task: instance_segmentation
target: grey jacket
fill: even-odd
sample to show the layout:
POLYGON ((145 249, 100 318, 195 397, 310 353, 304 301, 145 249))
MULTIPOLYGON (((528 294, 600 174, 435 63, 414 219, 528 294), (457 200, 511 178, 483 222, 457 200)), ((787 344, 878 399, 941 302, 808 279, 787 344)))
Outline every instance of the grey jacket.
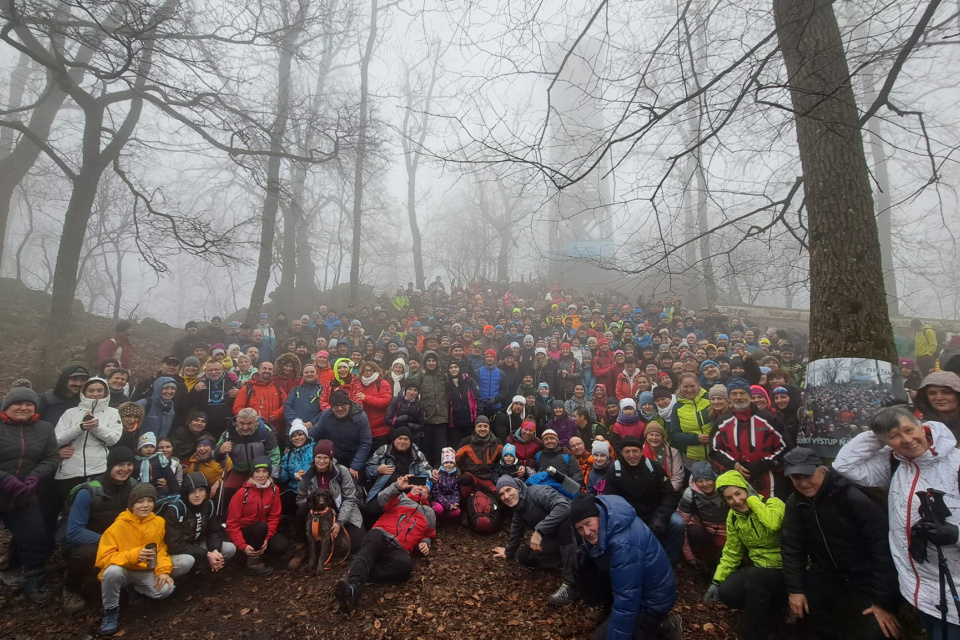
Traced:
POLYGON ((533 529, 546 537, 554 536, 561 526, 570 526, 567 522, 571 501, 554 488, 544 485, 527 486, 521 482, 520 500, 513 510, 513 518, 505 553, 507 559, 512 559, 520 545, 524 532, 528 529, 533 529))

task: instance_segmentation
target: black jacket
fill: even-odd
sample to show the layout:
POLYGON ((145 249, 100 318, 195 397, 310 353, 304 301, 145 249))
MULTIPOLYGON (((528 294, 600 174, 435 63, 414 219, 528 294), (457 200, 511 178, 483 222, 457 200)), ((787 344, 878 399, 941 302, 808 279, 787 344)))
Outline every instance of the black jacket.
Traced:
MULTIPOLYGON (((59 462, 57 442, 53 426, 42 420, 31 421, 24 423, 0 421, 0 482, 10 474, 22 483, 30 476, 36 476, 38 480, 48 480, 53 477, 59 462)), ((36 490, 29 495, 23 495, 13 498, 6 494, 0 494, 0 512, 18 508, 36 499, 36 490)))
POLYGON ((789 593, 804 593, 804 575, 810 562, 810 569, 830 575, 869 596, 871 601, 890 611, 895 610, 899 597, 897 573, 889 550, 887 517, 883 505, 830 469, 817 496, 811 500, 795 492, 788 498, 781 533, 781 549, 786 586, 789 593))
POLYGON ((528 486, 522 483, 519 490, 520 502, 512 509, 513 517, 505 554, 508 559, 513 558, 522 541, 524 532, 528 529, 536 530, 546 537, 560 537, 560 527, 571 527, 569 519, 570 500, 554 488, 543 485, 528 486))
POLYGON ((621 460, 615 461, 606 476, 605 495, 620 495, 633 506, 641 520, 650 527, 665 526, 678 505, 680 494, 674 490, 669 477, 659 463, 644 458, 637 466, 631 467, 621 460))
POLYGON ((160 514, 165 520, 165 542, 171 555, 180 554, 189 554, 195 558, 199 567, 206 558, 208 551, 221 551, 226 534, 217 516, 213 500, 207 499, 198 507, 191 505, 181 497, 165 505, 160 514))

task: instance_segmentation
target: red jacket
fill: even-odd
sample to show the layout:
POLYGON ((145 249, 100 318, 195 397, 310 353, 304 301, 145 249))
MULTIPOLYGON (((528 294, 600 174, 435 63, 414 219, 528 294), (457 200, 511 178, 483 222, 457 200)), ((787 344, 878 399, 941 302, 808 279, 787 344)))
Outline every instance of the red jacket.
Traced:
POLYGON ((536 464, 535 455, 543 449, 543 443, 539 438, 535 437, 529 442, 524 442, 516 432, 507 435, 506 442, 515 446, 518 461, 525 466, 531 469, 536 469, 536 464))
POLYGON ((131 345, 126 335, 118 335, 112 338, 108 338, 101 343, 97 352, 97 364, 100 365, 105 361, 109 359, 116 358, 120 363, 121 368, 129 370, 130 366, 132 351, 131 345))
POLYGON ((262 522, 267 522, 268 530, 266 538, 268 540, 276 533, 281 519, 281 509, 280 492, 275 483, 271 482, 269 487, 260 490, 248 480, 234 495, 230 502, 226 525, 226 531, 230 539, 237 547, 238 551, 242 551, 247 545, 244 539, 241 529, 251 524, 262 522))
POLYGON ((348 394, 350 400, 362 406, 364 403, 357 399, 356 394, 361 391, 361 386, 358 375, 351 375, 351 381, 343 386, 334 376, 330 381, 323 389, 319 402, 320 409, 323 411, 330 408, 330 397, 332 392, 337 389, 344 389, 348 394))
MULTIPOLYGON (((364 395, 362 406, 368 417, 370 424, 372 437, 376 438, 390 433, 390 428, 386 423, 386 412, 392 398, 392 385, 384 380, 379 375, 376 380, 369 385, 360 384, 360 390, 364 395)), ((359 377, 354 378, 359 382, 359 377)))
POLYGON ((615 393, 617 400, 621 400, 625 398, 631 398, 636 399, 637 393, 637 381, 642 372, 636 368, 632 377, 624 370, 617 375, 616 382, 615 393))
POLYGON ((713 437, 713 460, 717 462, 726 470, 732 470, 738 462, 750 471, 750 483, 762 497, 771 497, 774 487, 774 471, 782 473, 782 458, 786 451, 786 444, 780 434, 769 421, 774 417, 766 412, 757 410, 751 405, 750 409, 744 412, 736 412, 718 425, 713 437))
POLYGON ((394 483, 378 495, 378 499, 382 497, 386 499, 383 515, 375 522, 374 527, 382 530, 395 539, 408 553, 412 553, 422 541, 430 545, 432 539, 436 537, 435 525, 436 515, 428 499, 421 503, 415 500, 408 495, 398 491, 394 483))
POLYGON ((287 395, 273 379, 268 385, 260 379, 259 374, 255 375, 241 387, 234 400, 233 409, 234 415, 244 408, 252 408, 265 420, 276 426, 282 424, 284 404, 287 395))
POLYGON ((616 387, 617 375, 615 357, 613 351, 608 351, 605 355, 602 351, 598 351, 597 355, 594 357, 593 366, 594 375, 598 383, 604 384, 608 392, 616 387))

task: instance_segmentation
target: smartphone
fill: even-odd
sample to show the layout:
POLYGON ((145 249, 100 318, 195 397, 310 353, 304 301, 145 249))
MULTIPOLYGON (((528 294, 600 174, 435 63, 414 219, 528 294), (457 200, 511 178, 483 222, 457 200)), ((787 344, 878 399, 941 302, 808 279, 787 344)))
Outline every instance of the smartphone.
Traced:
POLYGON ((427 484, 428 478, 420 476, 413 476, 408 479, 408 484, 412 486, 416 486, 418 485, 423 486, 427 484))

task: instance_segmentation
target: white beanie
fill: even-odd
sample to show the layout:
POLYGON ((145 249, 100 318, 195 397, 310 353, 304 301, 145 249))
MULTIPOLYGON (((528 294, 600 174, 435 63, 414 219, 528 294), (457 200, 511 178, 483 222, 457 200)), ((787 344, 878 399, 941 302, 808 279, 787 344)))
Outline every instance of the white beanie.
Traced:
POLYGON ((636 402, 631 398, 624 398, 619 402, 620 410, 622 410, 627 407, 631 407, 635 410, 637 409, 636 402))

